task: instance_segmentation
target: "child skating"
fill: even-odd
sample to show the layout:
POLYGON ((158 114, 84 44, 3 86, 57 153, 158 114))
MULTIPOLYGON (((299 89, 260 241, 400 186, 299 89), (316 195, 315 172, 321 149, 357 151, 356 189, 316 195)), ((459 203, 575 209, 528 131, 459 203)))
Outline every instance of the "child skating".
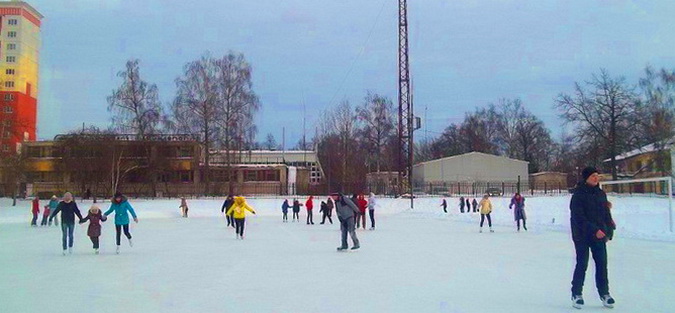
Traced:
POLYGON ((490 213, 492 212, 492 205, 489 199, 489 195, 485 195, 481 201, 479 205, 481 217, 480 226, 480 231, 478 232, 482 233, 482 229, 484 222, 484 221, 487 216, 488 224, 491 233, 495 232, 492 228, 491 219, 490 213))
POLYGON ((234 197, 234 205, 228 210, 226 214, 234 218, 235 226, 235 230, 237 235, 237 239, 244 240, 244 231, 246 211, 256 214, 255 210, 252 209, 246 202, 244 197, 234 197))
POLYGON ((79 224, 82 224, 88 221, 90 222, 88 229, 87 234, 90 238, 93 244, 94 253, 99 255, 99 238, 101 234, 101 222, 106 222, 107 218, 101 211, 98 206, 94 205, 89 209, 87 216, 84 219, 80 220, 79 224))
POLYGON ((188 216, 188 205, 185 198, 183 198, 185 197, 181 198, 181 203, 179 207, 181 209, 181 213, 182 217, 187 218, 188 216))
POLYGON ((283 222, 286 223, 288 222, 287 214, 290 207, 289 202, 288 204, 288 199, 285 199, 281 206, 283 215, 283 222))

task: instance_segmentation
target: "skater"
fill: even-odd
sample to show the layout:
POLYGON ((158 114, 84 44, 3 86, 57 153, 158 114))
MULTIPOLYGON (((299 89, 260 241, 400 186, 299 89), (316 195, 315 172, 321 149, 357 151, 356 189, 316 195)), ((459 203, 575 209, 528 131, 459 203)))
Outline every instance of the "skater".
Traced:
POLYGON ((89 220, 90 223, 88 227, 87 236, 89 236, 93 244, 94 253, 99 255, 99 238, 101 234, 101 226, 100 222, 105 222, 107 219, 107 217, 103 215, 99 207, 95 205, 92 205, 88 212, 88 214, 85 218, 80 220, 78 224, 82 224, 89 220))
MULTIPOLYGON (((353 194, 351 199, 352 203, 358 207, 359 201, 357 194, 353 194)), ((356 226, 357 230, 359 228, 358 223, 359 223, 360 215, 360 211, 359 209, 359 213, 354 215, 354 222, 356 226)))
MULTIPOLYGON (((50 200, 49 204, 48 204, 50 211, 51 212, 53 212, 55 210, 59 203, 58 198, 57 199, 56 195, 53 195, 50 200)), ((55 226, 58 226, 58 218, 56 215, 53 219, 55 226)), ((50 219, 48 222, 48 226, 51 226, 52 222, 50 219)))
MULTIPOLYGON (((370 230, 374 230, 375 228, 375 213, 376 199, 374 193, 371 192, 368 199, 367 204, 371 223, 371 227, 370 230)), ((364 222, 364 229, 365 227, 365 220, 364 222)))
POLYGON ((463 197, 460 197, 459 202, 460 200, 460 213, 464 213, 465 201, 463 197))
POLYGON ((188 216, 188 206, 185 198, 183 196, 181 199, 181 203, 179 207, 181 209, 181 213, 182 217, 187 218, 188 216))
POLYGON ((492 211, 492 205, 489 199, 489 197, 486 193, 481 201, 479 206, 480 206, 481 221, 480 222, 480 231, 478 232, 482 233, 482 229, 484 222, 485 218, 487 217, 489 229, 492 234, 495 231, 492 229, 491 218, 490 214, 492 211))
POLYGON ((446 199, 443 199, 441 205, 441 206, 443 209, 444 213, 448 214, 447 213, 447 203, 446 199))
POLYGON ((43 207, 43 215, 40 226, 46 226, 48 225, 48 221, 51 210, 48 204, 43 207))
POLYGON ((334 205, 332 198, 329 197, 326 202, 326 206, 324 212, 323 210, 323 215, 322 222, 319 224, 324 224, 327 217, 331 225, 332 223, 333 225, 332 218, 332 212, 334 205))
POLYGON ((357 224, 356 228, 359 228, 361 225, 363 229, 366 229, 366 211, 368 206, 368 202, 363 194, 360 194, 358 198, 358 205, 360 213, 360 215, 357 219, 357 224))
MULTIPOLYGON (((223 213, 223 214, 228 210, 229 210, 234 203, 234 199, 232 195, 228 195, 221 208, 221 213, 223 213)), ((226 215, 227 225, 226 227, 231 227, 229 226, 235 227, 234 222, 234 221, 229 215, 225 214, 226 215)))
POLYGON ((616 226, 612 218, 610 210, 613 205, 607 199, 605 192, 599 187, 599 171, 591 166, 583 169, 582 174, 583 180, 579 182, 574 190, 570 205, 571 216, 570 220, 572 236, 576 253, 576 264, 573 276, 571 292, 574 307, 580 309, 584 304, 582 293, 584 281, 589 259, 589 249, 595 262, 595 282, 600 299, 605 307, 612 308, 616 301, 610 296, 609 291, 607 264, 607 241, 612 239, 616 226))
POLYGON ((72 253, 72 248, 74 243, 73 238, 75 219, 76 214, 78 218, 78 222, 82 220, 82 216, 76 204, 73 200, 73 196, 70 192, 66 192, 63 197, 63 199, 52 212, 50 216, 50 222, 60 211, 61 213, 62 243, 63 255, 66 255, 66 248, 71 255, 72 253))
POLYGON ((310 196, 306 202, 305 205, 307 212, 307 225, 311 225, 310 224, 314 225, 313 220, 313 216, 312 212, 313 208, 313 196, 310 196))
MULTIPOLYGON (((474 213, 478 212, 478 204, 479 204, 475 198, 474 198, 472 202, 473 207, 473 211, 474 213)), ((467 201, 468 203, 468 200, 467 201)))
POLYGON ((303 205, 296 199, 294 199, 293 204, 293 212, 292 221, 295 222, 297 217, 297 222, 301 221, 300 220, 299 217, 300 207, 303 205))
POLYGON ((228 210, 226 214, 232 216, 235 222, 235 231, 237 235, 237 239, 244 239, 244 233, 245 219, 246 211, 256 214, 255 210, 252 209, 246 202, 244 197, 234 197, 234 205, 228 210))
POLYGON ((288 202, 288 198, 287 200, 286 198, 282 204, 282 205, 283 221, 285 223, 287 223, 288 220, 287 217, 288 210, 290 206, 288 202))
POLYGON ((116 242, 116 253, 119 254, 120 252, 120 246, 121 232, 123 228, 124 234, 128 238, 129 246, 133 247, 132 237, 129 231, 129 221, 128 212, 132 215, 134 222, 139 223, 135 212, 133 208, 130 204, 125 196, 123 196, 121 192, 116 192, 111 202, 111 206, 104 214, 106 217, 114 211, 115 213, 116 242))
POLYGON ((37 222, 38 216, 40 212, 39 207, 39 197, 36 196, 32 201, 32 213, 33 217, 31 222, 31 226, 33 227, 37 227, 37 222))
POLYGON ((512 199, 508 209, 514 208, 514 218, 517 224, 517 231, 520 231, 520 222, 522 219, 523 229, 527 232, 526 221, 526 216, 524 208, 524 203, 525 199, 519 194, 521 193, 516 193, 512 199))
POLYGON ((333 194, 332 196, 335 202, 336 213, 340 222, 341 234, 341 246, 336 249, 339 251, 343 251, 348 249, 347 234, 351 236, 353 243, 352 251, 360 248, 360 244, 355 232, 354 215, 359 214, 359 210, 353 202, 342 194, 333 194))

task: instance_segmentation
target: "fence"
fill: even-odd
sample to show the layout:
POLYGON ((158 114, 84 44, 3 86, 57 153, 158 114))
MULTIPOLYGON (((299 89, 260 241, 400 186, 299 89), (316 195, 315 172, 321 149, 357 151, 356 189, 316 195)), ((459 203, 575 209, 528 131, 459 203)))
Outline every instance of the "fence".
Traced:
MULTIPOLYGON (((144 197, 211 197, 222 197, 228 195, 232 189, 232 194, 248 196, 262 196, 281 197, 285 196, 326 195, 336 192, 347 194, 362 193, 366 194, 372 192, 380 196, 397 197, 408 192, 399 192, 398 187, 383 183, 367 184, 363 182, 349 183, 338 183, 325 181, 318 184, 291 184, 279 182, 253 182, 233 183, 231 189, 228 182, 221 183, 213 181, 207 191, 205 184, 183 183, 158 183, 153 187, 146 183, 125 183, 120 188, 123 193, 133 198, 144 197)), ((489 193, 493 195, 511 195, 519 191, 523 194, 536 195, 555 195, 568 193, 568 187, 559 183, 521 184, 514 182, 441 182, 439 183, 418 183, 413 186, 413 192, 416 197, 433 196, 477 196, 489 193)), ((32 183, 32 192, 41 196, 49 196, 53 194, 61 195, 66 191, 71 191, 76 197, 82 197, 86 194, 80 187, 72 184, 32 183)), ((105 188, 91 188, 90 196, 101 199, 110 197, 110 191, 105 188)), ((6 193, 2 196, 10 197, 12 193, 6 193)))

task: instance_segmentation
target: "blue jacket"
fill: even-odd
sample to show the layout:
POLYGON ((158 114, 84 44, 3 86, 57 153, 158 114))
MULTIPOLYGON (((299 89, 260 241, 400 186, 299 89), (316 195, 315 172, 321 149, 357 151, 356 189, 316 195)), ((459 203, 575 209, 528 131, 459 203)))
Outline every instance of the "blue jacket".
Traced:
POLYGON ((56 209, 59 203, 59 201, 57 200, 50 200, 49 204, 48 205, 51 210, 52 210, 56 209))
POLYGON ((118 203, 113 200, 111 205, 109 209, 103 215, 107 216, 115 210, 115 225, 128 225, 129 221, 128 212, 130 212, 134 219, 137 217, 135 211, 129 203, 126 198, 122 198, 122 201, 118 203))
POLYGON ((282 211, 283 213, 287 213, 289 208, 290 207, 291 207, 288 203, 288 201, 284 201, 282 205, 282 211))

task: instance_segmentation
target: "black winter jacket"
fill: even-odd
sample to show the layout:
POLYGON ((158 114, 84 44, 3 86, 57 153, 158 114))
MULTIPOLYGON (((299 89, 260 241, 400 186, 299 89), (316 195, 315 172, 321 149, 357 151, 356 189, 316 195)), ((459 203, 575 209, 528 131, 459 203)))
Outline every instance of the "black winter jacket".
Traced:
POLYGON ((570 220, 572 235, 574 241, 584 241, 588 242, 610 240, 612 239, 615 225, 611 215, 606 194, 599 186, 592 187, 584 182, 579 182, 574 191, 570 204, 571 215, 570 220), (598 230, 602 230, 607 236, 602 239, 597 239, 596 234, 598 230))
POLYGON ((61 201, 57 206, 57 207, 51 214, 49 220, 51 221, 57 213, 61 212, 62 224, 75 224, 75 216, 76 214, 81 221, 83 218, 78 208, 76 202, 72 201, 68 203, 61 201))

